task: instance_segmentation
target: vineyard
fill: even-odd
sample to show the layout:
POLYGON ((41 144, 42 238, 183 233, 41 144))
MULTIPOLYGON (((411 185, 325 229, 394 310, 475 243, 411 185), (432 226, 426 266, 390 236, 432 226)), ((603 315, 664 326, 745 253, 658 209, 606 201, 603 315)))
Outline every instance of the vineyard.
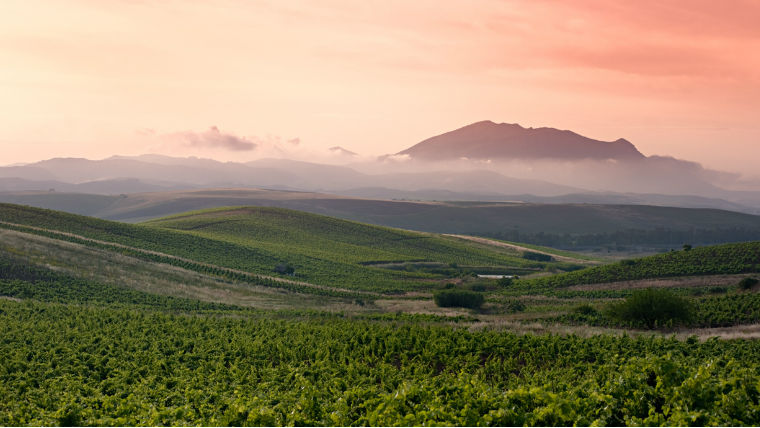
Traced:
POLYGON ((599 336, 591 338, 521 335, 433 326, 395 321, 365 321, 330 318, 317 321, 270 320, 265 317, 203 317, 136 310, 0 301, 0 316, 6 332, 0 344, 2 354, 0 420, 1 425, 397 425, 631 425, 728 425, 757 424, 760 420, 760 343, 752 341, 681 341, 669 339, 599 336))
POLYGON ((523 288, 550 288, 565 287, 580 284, 588 284, 643 279, 697 275, 736 274, 760 271, 760 242, 748 242, 695 248, 687 250, 674 251, 633 260, 624 260, 619 262, 532 280, 522 281, 523 288))
POLYGON ((727 338, 760 323, 760 295, 755 277, 760 243, 746 243, 691 249, 585 268, 567 262, 538 260, 528 252, 451 237, 372 226, 287 210, 244 207, 192 212, 136 226, 4 204, 0 208, 0 353, 0 425, 711 425, 758 425, 760 419, 760 340, 711 338, 711 328, 725 328, 727 338), (478 278, 471 269, 492 275, 509 268, 536 278, 478 278), (668 317, 651 317, 659 305, 668 317), (637 311, 621 310, 638 301, 637 311))
POLYGON ((519 269, 529 267, 538 269, 561 264, 539 263, 523 259, 518 251, 497 249, 444 236, 373 226, 288 210, 272 208, 219 209, 188 214, 151 222, 146 225, 132 225, 40 209, 0 203, 0 228, 9 228, 100 247, 111 243, 123 246, 119 251, 143 258, 163 261, 193 269, 200 269, 198 262, 259 275, 275 275, 274 268, 281 263, 294 266, 295 275, 288 279, 347 289, 392 292, 428 287, 446 277, 427 269, 407 271, 375 267, 377 262, 435 262, 444 266, 462 266, 459 271, 476 269, 481 266, 485 271, 519 269), (147 251, 168 254, 176 257, 172 260, 147 251), (132 248, 144 250, 136 253, 132 248))

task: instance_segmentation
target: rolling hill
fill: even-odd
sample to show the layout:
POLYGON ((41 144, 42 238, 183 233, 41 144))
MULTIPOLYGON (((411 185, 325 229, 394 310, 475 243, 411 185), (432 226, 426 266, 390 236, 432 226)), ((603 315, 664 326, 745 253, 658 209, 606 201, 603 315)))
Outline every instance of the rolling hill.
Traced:
POLYGON ((540 263, 522 258, 522 252, 508 248, 497 248, 452 237, 369 225, 285 209, 260 207, 224 208, 187 213, 138 225, 134 225, 15 205, 0 204, 0 227, 26 233, 31 233, 101 249, 120 252, 153 262, 167 263, 203 273, 217 273, 232 279, 245 279, 255 284, 311 293, 347 296, 353 290, 396 292, 430 289, 439 286, 441 281, 464 272, 499 273, 523 273, 558 264, 540 263), (274 269, 279 265, 290 265, 295 269, 294 276, 279 274, 274 269))
POLYGON ((279 208, 230 207, 184 213, 139 224, 129 224, 16 205, 0 204, 0 322, 3 326, 0 417, 1 425, 395 425, 479 425, 610 425, 695 422, 718 425, 756 423, 760 341, 735 339, 754 336, 753 324, 760 321, 760 294, 727 282, 716 288, 707 274, 757 272, 758 243, 699 248, 511 283, 471 277, 472 269, 522 267, 542 275, 582 266, 556 262, 536 263, 525 258, 526 253, 503 245, 375 226, 279 208), (609 306, 632 294, 630 289, 573 290, 569 283, 589 285, 598 279, 698 275, 708 281, 669 288, 668 292, 696 307, 688 325, 664 324, 665 329, 634 333, 606 315, 609 306), (479 309, 435 307, 430 292, 451 290, 484 296, 485 304, 479 309), (295 276, 274 273, 272 263, 293 263, 295 276), (692 334, 728 336, 734 340, 700 340, 692 334), (675 410, 661 413, 662 402, 675 410))
POLYGON ((640 205, 496 202, 436 202, 377 200, 354 198, 318 193, 255 189, 200 189, 194 190, 108 196, 51 192, 31 192, 0 195, 0 201, 43 207, 113 220, 137 222, 188 211, 225 206, 251 205, 286 208, 379 225, 437 233, 472 234, 562 248, 589 249, 610 247, 645 248, 672 248, 685 244, 709 244, 760 239, 760 216, 715 209, 694 209, 640 205))

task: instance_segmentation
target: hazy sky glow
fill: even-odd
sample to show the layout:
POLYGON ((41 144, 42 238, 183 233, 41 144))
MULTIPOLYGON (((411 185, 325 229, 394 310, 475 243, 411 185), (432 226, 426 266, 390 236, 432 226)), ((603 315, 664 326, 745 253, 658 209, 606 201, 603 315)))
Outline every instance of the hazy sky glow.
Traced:
POLYGON ((0 164, 32 161, 57 156, 100 158, 115 154, 158 152, 179 156, 198 155, 227 160, 244 160, 283 152, 315 160, 332 145, 368 155, 397 152, 423 139, 480 120, 570 129, 590 137, 605 140, 628 138, 646 155, 661 154, 697 161, 709 166, 759 176, 754 165, 760 154, 760 2, 752 0, 719 2, 706 0, 613 2, 601 0, 549 1, 302 1, 147 1, 87 0, 51 1, 3 0, 0 4, 0 164))

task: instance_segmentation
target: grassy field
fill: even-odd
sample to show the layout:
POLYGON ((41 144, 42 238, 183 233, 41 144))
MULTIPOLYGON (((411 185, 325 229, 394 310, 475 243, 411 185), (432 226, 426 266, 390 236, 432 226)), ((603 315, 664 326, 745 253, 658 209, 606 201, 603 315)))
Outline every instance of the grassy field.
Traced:
POLYGON ((0 367, 0 425, 721 425, 757 425, 760 421, 760 327, 760 293, 749 277, 758 276, 759 243, 701 247, 584 268, 576 258, 571 272, 554 273, 571 265, 567 261, 538 262, 524 258, 523 247, 572 259, 575 255, 550 249, 397 230, 278 208, 242 207, 198 211, 133 225, 20 206, 0 204, 0 324, 4 329, 0 367), (643 297, 642 290, 658 299, 683 302, 689 317, 651 321, 619 318, 622 305, 643 297), (432 294, 442 290, 479 294, 486 302, 478 308, 437 307, 432 294), (503 281, 472 276, 476 270, 532 268, 544 277, 503 281), (293 265, 295 276, 273 272, 277 262, 293 265))
POLYGON ((274 208, 224 208, 190 213, 138 225, 120 223, 13 205, 0 205, 1 221, 26 226, 26 233, 68 233, 80 237, 79 242, 87 246, 89 239, 172 255, 199 262, 259 275, 276 276, 275 267, 279 265, 291 265, 295 270, 293 275, 278 275, 285 279, 344 289, 383 292, 400 292, 436 288, 447 278, 472 272, 502 272, 506 274, 527 269, 541 270, 562 264, 537 262, 523 259, 520 252, 506 248, 498 248, 439 235, 407 231, 363 224, 300 212, 274 208), (390 262, 412 263, 402 269, 377 267, 390 262))
POLYGON ((0 201, 37 206, 119 221, 138 222, 193 210, 242 205, 287 208, 367 223, 429 232, 478 235, 518 242, 524 242, 566 248, 578 248, 598 253, 650 251, 654 248, 680 247, 683 243, 700 244, 732 242, 750 239, 760 239, 760 216, 713 209, 692 209, 642 205, 546 204, 510 202, 425 202, 359 199, 318 193, 254 189, 205 189, 106 196, 48 192, 0 194, 0 201))

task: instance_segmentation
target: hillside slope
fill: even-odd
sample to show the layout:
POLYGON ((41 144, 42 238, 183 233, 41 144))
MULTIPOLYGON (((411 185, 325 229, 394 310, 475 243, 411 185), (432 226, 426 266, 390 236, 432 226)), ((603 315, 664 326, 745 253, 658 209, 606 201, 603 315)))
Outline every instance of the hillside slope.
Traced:
POLYGON ((721 275, 760 272, 760 241, 701 247, 669 252, 641 258, 624 260, 619 262, 541 278, 521 281, 521 285, 527 287, 564 287, 574 285, 661 278, 707 275, 721 275))
POLYGON ((377 292, 395 292, 424 289, 440 285, 440 281, 474 269, 489 272, 522 273, 527 270, 539 269, 554 263, 539 263, 522 258, 518 251, 462 241, 455 238, 368 225, 295 211, 273 208, 232 208, 195 212, 151 222, 145 225, 134 225, 15 205, 0 204, 0 227, 67 240, 86 245, 126 252, 133 256, 214 272, 220 268, 235 270, 226 273, 235 277, 246 273, 256 275, 264 285, 285 287, 282 282, 274 284, 264 277, 273 276, 295 283, 290 288, 313 293, 306 284, 342 290, 363 290, 377 292), (294 276, 274 272, 278 265, 293 266, 294 276))
POLYGON ((474 234, 512 241, 567 248, 593 248, 606 245, 642 245, 678 247, 684 243, 709 244, 760 239, 760 216, 714 209, 614 204, 559 204, 488 202, 422 202, 361 199, 318 193, 252 189, 205 189, 112 196, 42 193, 0 195, 1 200, 59 210, 114 220, 136 222, 194 210, 226 206, 252 205, 287 208, 367 223, 437 233, 474 234))

